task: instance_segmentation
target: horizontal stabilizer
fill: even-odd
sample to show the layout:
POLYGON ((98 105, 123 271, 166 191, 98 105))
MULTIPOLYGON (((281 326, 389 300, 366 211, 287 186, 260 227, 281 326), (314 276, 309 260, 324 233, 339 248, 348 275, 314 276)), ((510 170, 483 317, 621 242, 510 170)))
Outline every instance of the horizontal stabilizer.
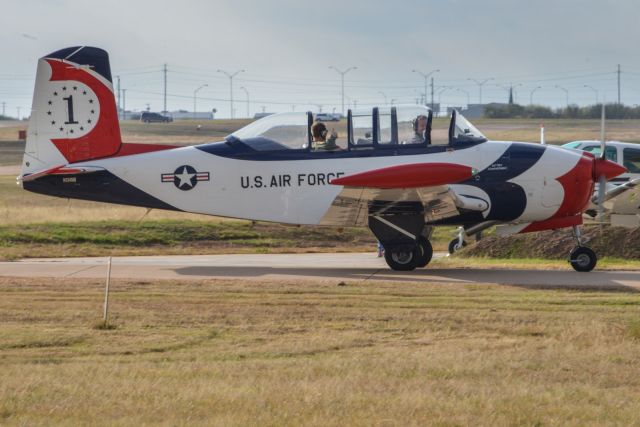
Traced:
POLYGON ((473 177, 478 172, 469 166, 447 163, 416 163, 389 167, 373 170, 336 178, 330 181, 331 184, 352 187, 358 187, 388 189, 428 187, 452 184, 467 180, 473 177))

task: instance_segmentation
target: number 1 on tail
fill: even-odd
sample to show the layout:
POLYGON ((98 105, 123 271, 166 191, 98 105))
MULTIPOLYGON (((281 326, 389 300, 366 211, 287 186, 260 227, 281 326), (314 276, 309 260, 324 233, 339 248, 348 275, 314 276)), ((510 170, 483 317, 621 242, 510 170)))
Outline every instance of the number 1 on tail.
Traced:
POLYGON ((69 120, 64 123, 67 124, 77 124, 78 122, 74 120, 73 103, 73 96, 71 95, 68 97, 63 98, 63 100, 67 101, 68 119, 69 120))

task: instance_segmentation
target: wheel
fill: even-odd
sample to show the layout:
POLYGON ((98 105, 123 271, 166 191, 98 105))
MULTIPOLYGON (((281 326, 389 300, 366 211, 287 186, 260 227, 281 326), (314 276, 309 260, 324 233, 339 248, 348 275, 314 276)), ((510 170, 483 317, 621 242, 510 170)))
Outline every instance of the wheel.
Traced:
POLYGON ((416 267, 422 268, 428 265, 432 258, 433 254, 433 249, 430 241, 423 236, 419 236, 417 243, 418 243, 419 255, 416 260, 416 267))
POLYGON ((417 265, 417 261, 421 254, 421 251, 418 245, 411 246, 409 245, 392 248, 385 248, 385 260, 391 269, 397 271, 410 271, 415 269, 417 265))
POLYGON ((452 254, 457 251, 464 247, 468 246, 467 245, 466 241, 463 241, 461 248, 459 245, 459 240, 458 238, 454 238, 449 244, 448 246, 448 250, 449 254, 452 254))
POLYGON ((579 272, 588 272, 593 270, 597 263, 597 257, 594 251, 587 247, 577 247, 571 251, 570 256, 569 262, 574 269, 579 272))

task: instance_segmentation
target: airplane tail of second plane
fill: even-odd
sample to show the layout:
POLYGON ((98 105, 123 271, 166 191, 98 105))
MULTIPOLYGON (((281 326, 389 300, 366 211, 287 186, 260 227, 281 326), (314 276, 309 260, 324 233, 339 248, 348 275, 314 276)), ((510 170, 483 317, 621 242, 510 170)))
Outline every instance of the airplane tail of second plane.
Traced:
POLYGON ((106 51, 95 47, 78 46, 63 49, 45 56, 38 61, 37 75, 22 167, 22 178, 83 161, 114 156, 120 149, 122 144, 108 55, 106 51))

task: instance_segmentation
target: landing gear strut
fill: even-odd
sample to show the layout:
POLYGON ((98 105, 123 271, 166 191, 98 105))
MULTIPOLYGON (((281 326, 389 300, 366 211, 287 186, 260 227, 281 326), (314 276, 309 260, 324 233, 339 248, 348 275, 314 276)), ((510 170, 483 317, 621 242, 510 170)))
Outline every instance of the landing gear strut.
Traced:
POLYGON ((465 240, 466 233, 464 227, 459 227, 458 230, 458 237, 457 237, 450 241, 449 245, 448 246, 448 250, 449 254, 452 254, 466 246, 467 246, 467 244, 465 240))
POLYGON ((594 269, 597 263, 597 256, 593 250, 583 245, 581 233, 578 226, 573 226, 573 234, 578 246, 571 251, 569 261, 572 267, 579 272, 588 272, 594 269))

